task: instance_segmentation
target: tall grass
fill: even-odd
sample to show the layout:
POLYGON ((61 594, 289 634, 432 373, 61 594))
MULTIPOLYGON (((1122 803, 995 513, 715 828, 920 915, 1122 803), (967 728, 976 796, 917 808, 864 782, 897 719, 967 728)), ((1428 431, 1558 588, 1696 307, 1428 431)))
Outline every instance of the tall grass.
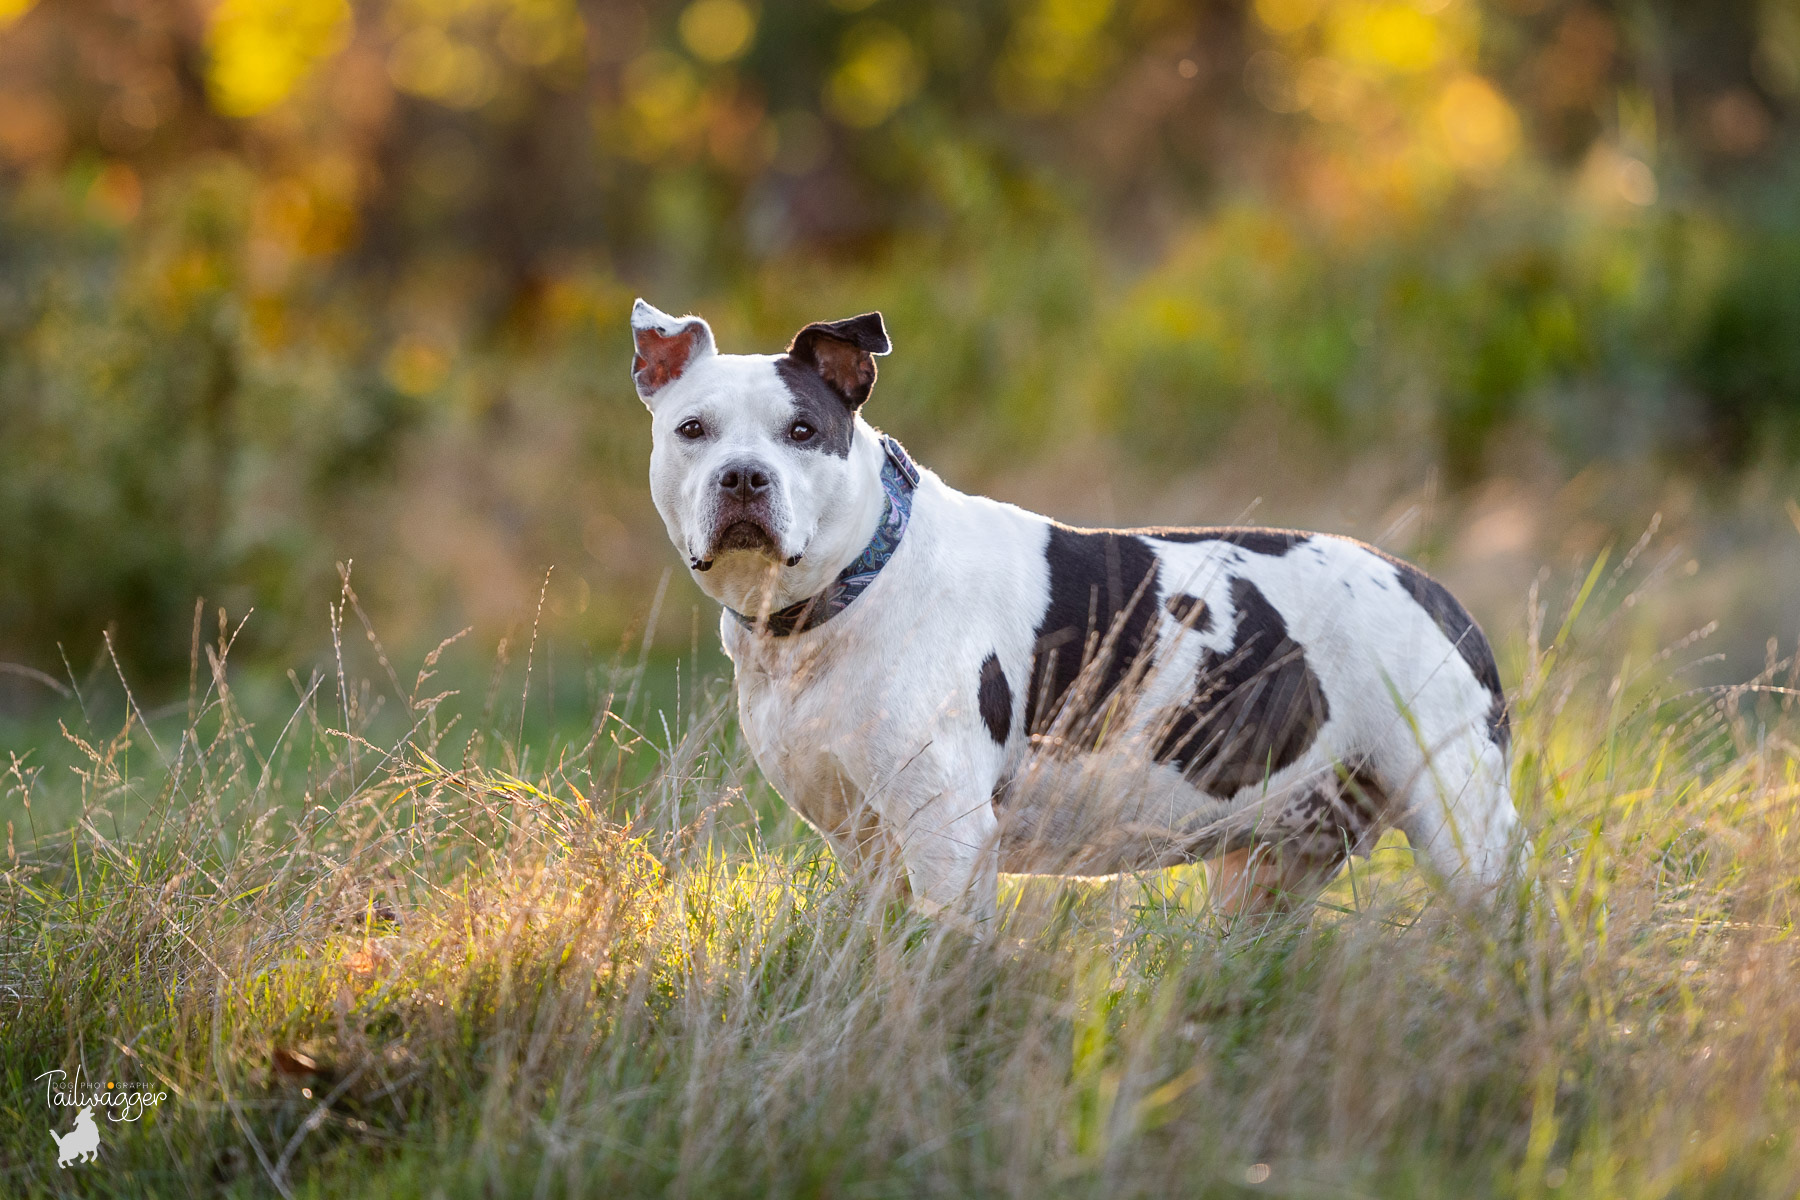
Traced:
POLYGON ((1215 921, 1192 869, 1091 884, 1008 880, 999 934, 984 942, 911 914, 836 870, 820 842, 772 803, 733 734, 724 687, 694 688, 675 712, 645 712, 640 665, 622 664, 606 681, 588 737, 529 746, 495 693, 531 694, 516 672, 470 699, 440 691, 433 658, 409 680, 373 644, 371 683, 358 679, 337 609, 337 670, 302 682, 291 721, 250 723, 235 700, 227 635, 198 655, 194 694, 178 734, 155 736, 132 701, 116 732, 71 729, 82 769, 65 784, 15 756, 6 775, 9 844, 0 950, 0 1185, 7 1194, 378 1196, 613 1195, 1792 1195, 1800 1185, 1793 1067, 1800 1045, 1791 926, 1800 873, 1800 808, 1784 662, 1740 689, 1684 694, 1667 658, 1635 651, 1624 572, 1597 569, 1553 622, 1539 609, 1518 666, 1515 788, 1535 841, 1532 885, 1486 912, 1460 909, 1410 870, 1397 837, 1335 882, 1308 919, 1215 921), (153 1084, 171 1097, 135 1124, 103 1123, 100 1162, 59 1171, 46 1130, 73 1115, 46 1107, 40 1073, 80 1066, 86 1079, 153 1084), (41 812, 67 789, 78 814, 65 830, 31 838, 25 803, 41 812))

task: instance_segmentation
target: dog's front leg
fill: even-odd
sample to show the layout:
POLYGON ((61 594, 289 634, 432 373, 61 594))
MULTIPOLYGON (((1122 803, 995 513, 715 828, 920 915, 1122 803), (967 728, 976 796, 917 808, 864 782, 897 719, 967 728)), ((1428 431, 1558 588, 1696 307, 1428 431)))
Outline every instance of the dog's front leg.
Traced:
POLYGON ((998 825, 992 799, 995 783, 992 768, 934 746, 919 753, 899 769, 876 802, 883 819, 896 834, 916 907, 929 916, 947 912, 970 920, 983 932, 992 927, 997 903, 998 825))

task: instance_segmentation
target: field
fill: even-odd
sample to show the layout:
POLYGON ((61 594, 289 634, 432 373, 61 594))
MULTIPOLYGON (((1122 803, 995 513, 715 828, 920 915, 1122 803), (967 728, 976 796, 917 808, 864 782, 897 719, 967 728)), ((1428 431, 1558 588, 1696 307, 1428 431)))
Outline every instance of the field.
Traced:
POLYGON ((0 0, 0 1196, 948 1196, 1793 1197, 1800 1192, 1800 979, 1792 940, 1800 861, 1800 0, 141 0, 0 0), (1101 881, 1004 879, 1000 928, 979 941, 848 876, 762 780, 739 737, 712 603, 681 568, 645 486, 649 421, 631 382, 633 297, 707 318, 726 352, 777 352, 805 324, 879 309, 895 343, 863 414, 951 484, 1080 525, 1263 523, 1354 535, 1431 570, 1482 620, 1516 711, 1514 789, 1533 841, 1525 876, 1488 910, 1459 908, 1390 835, 1300 916, 1263 920, 1214 914, 1200 867, 1101 881), (67 1099, 100 1098, 90 1134, 67 1099))
POLYGON ((985 941, 911 914, 836 872, 826 852, 755 778, 733 733, 723 681, 632 653, 587 672, 588 702, 556 725, 535 644, 494 660, 487 682, 457 695, 438 676, 461 644, 404 669, 389 660, 348 586, 333 611, 337 671, 293 680, 287 715, 251 722, 233 685, 229 626, 196 634, 194 688, 185 709, 143 717, 121 682, 89 679, 65 711, 66 739, 8 766, 3 974, 4 1190, 11 1195, 553 1196, 620 1195, 1779 1196, 1800 1188, 1793 927, 1800 855, 1800 785, 1792 763, 1791 662, 1735 688, 1682 690, 1684 652, 1630 654, 1629 612, 1657 575, 1635 556, 1595 562, 1578 589, 1541 604, 1518 662, 1515 786, 1535 842, 1527 882, 1486 911, 1462 910, 1414 871, 1398 834, 1336 881, 1308 917, 1219 920, 1193 869, 1092 883, 1007 879, 1001 930, 985 941), (80 1066, 84 1077, 167 1094, 135 1122, 106 1123, 98 1166, 55 1167, 41 1073, 80 1066))

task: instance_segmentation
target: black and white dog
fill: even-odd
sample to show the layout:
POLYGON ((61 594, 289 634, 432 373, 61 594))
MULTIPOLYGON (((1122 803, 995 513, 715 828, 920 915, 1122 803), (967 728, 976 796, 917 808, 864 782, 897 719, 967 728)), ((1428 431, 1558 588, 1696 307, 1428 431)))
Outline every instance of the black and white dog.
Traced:
POLYGON ((890 343, 878 313, 804 327, 782 355, 721 355, 704 320, 672 317, 639 300, 633 308, 634 381, 654 420, 650 476, 655 504, 701 588, 724 605, 722 639, 736 671, 741 726, 762 772, 851 868, 892 864, 927 912, 951 905, 981 921, 994 913, 997 871, 1097 875, 1215 859, 1214 895, 1256 905, 1305 898, 1390 824, 1403 829, 1424 862, 1463 893, 1478 894, 1506 875, 1517 849, 1518 822, 1508 789, 1508 711, 1490 646, 1463 606, 1422 571, 1350 539, 1282 530, 1237 528, 1083 530, 949 487, 860 417, 890 343))

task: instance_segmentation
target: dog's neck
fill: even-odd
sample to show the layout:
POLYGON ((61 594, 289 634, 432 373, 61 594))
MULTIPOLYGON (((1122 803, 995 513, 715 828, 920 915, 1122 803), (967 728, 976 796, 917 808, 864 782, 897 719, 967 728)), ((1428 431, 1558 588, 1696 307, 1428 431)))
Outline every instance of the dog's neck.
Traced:
POLYGON ((879 435, 859 419, 849 455, 859 484, 841 512, 822 525, 808 541, 804 559, 792 566, 757 551, 739 551, 719 555, 707 571, 694 576, 706 593, 730 609, 749 616, 776 611, 822 592, 866 548, 885 512, 887 504, 880 481, 884 456, 879 435))

